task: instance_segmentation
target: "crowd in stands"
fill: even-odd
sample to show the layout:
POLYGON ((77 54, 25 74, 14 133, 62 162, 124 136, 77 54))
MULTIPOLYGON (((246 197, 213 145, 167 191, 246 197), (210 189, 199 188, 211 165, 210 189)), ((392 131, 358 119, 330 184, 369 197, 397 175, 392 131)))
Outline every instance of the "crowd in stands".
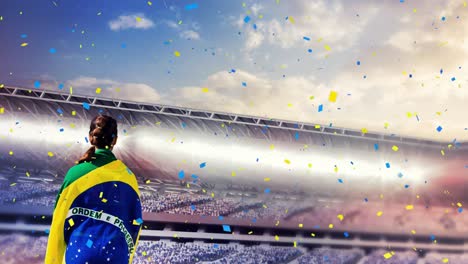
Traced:
POLYGON ((45 253, 46 248, 47 244, 47 237, 44 236, 36 237, 28 235, 18 234, 6 234, 4 235, 0 235, 0 262, 3 264, 14 264, 21 263, 36 264, 40 264, 44 263, 45 253))
POLYGON ((354 249, 348 250, 350 249, 343 249, 337 250, 339 249, 322 248, 318 248, 300 256, 297 260, 297 264, 317 264, 321 263, 338 264, 355 264, 364 256, 364 252, 362 250, 354 249))
POLYGON ((426 256, 424 262, 426 264, 431 264, 450 263, 468 263, 468 255, 464 254, 446 254, 430 252, 426 256))
POLYGON ((379 250, 377 250, 372 252, 369 256, 367 256, 363 264, 402 264, 400 263, 409 264, 417 264, 418 260, 418 256, 416 252, 410 251, 400 252, 402 251, 379 250), (388 256, 386 257, 383 256, 388 256))

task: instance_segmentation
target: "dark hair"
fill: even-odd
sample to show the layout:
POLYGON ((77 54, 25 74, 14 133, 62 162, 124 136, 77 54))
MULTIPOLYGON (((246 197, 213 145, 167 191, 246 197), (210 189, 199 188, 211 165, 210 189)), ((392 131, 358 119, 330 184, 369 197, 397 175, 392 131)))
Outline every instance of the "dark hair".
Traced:
POLYGON ((88 162, 92 160, 96 147, 101 149, 102 148, 108 149, 113 147, 112 143, 115 137, 117 137, 117 121, 113 118, 109 116, 103 115, 97 115, 92 121, 90 125, 89 136, 89 140, 92 145, 84 155, 79 159, 78 163, 88 162))

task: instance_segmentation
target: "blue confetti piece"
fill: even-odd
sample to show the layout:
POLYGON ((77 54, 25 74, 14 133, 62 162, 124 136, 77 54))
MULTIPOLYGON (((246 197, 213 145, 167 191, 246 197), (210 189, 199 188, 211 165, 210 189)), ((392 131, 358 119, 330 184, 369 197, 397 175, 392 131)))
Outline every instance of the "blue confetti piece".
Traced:
POLYGON ((376 142, 374 145, 374 150, 377 151, 378 151, 379 147, 379 146, 376 142))
POLYGON ((237 71, 235 69, 231 69, 230 71, 231 73, 235 73, 237 71))
POLYGON ((311 53, 314 51, 312 49, 308 49, 308 52, 311 53))
POLYGON ((200 164, 199 167, 202 168, 206 167, 206 162, 204 162, 200 164))
POLYGON ((196 211, 196 206, 194 205, 189 206, 192 208, 190 209, 194 211, 195 209, 196 211))
POLYGON ((318 112, 322 112, 323 110, 323 104, 322 104, 318 106, 318 112))
POLYGON ((461 213, 463 212, 463 208, 459 207, 461 208, 458 208, 458 212, 461 213))
POLYGON ((122 43, 121 46, 121 48, 126 48, 128 46, 124 43, 122 43))
POLYGON ((126 166, 127 173, 131 175, 134 173, 127 167, 126 166))
POLYGON ((182 124, 182 128, 186 128, 186 123, 182 122, 181 126, 182 124))
POLYGON ((139 218, 135 220, 137 223, 141 225, 143 222, 144 221, 140 218, 139 218))
POLYGON ((453 77, 452 76, 451 81, 455 81, 456 79, 457 78, 453 77))
POLYGON ((247 83, 246 82, 242 82, 242 86, 247 87, 247 83))
POLYGON ((47 234, 51 233, 50 232, 50 229, 46 229, 43 231, 47 234))
POLYGON ((86 246, 89 248, 91 248, 93 244, 93 240, 92 242, 89 238, 87 242, 86 241, 86 246))
POLYGON ((64 84, 59 84, 58 87, 59 90, 62 90, 64 88, 64 84))
POLYGON ((63 114, 63 110, 60 108, 58 108, 57 111, 57 113, 62 114, 63 114))
POLYGON ((409 78, 412 78, 412 74, 409 74, 409 78))
POLYGON ((25 38, 27 38, 27 34, 23 34, 19 36, 24 39, 25 38))
POLYGON ((247 23, 252 19, 248 16, 247 15, 244 19, 244 22, 247 23))
POLYGON ((438 126, 436 130, 439 132, 441 132, 443 128, 440 126, 438 126))
POLYGON ((197 175, 193 174, 191 176, 192 178, 197 179, 199 177, 197 175))
POLYGON ((433 242, 435 240, 435 236, 434 235, 430 235, 430 238, 433 242))
POLYGON ((84 138, 86 143, 89 143, 89 141, 87 137, 84 138))
POLYGON ((185 176, 185 174, 183 170, 181 170, 178 174, 178 178, 181 179, 183 179, 185 176))
POLYGON ((39 81, 35 81, 34 84, 35 89, 36 88, 40 88, 41 84, 41 82, 39 81))
POLYGON ((368 202, 368 198, 364 198, 364 201, 367 202, 368 202))
POLYGON ((218 218, 219 220, 223 220, 224 219, 223 216, 219 216, 218 218))
POLYGON ((347 239, 349 237, 349 233, 348 232, 344 232, 344 235, 347 239))
POLYGON ((50 48, 49 51, 51 54, 55 54, 56 53, 56 49, 54 48, 50 48))
POLYGON ((354 165, 354 162, 352 161, 350 161, 351 165, 354 165))
POLYGON ((325 256, 323 257, 324 261, 328 261, 329 257, 327 256, 325 256))
POLYGON ((403 175, 400 171, 398 174, 399 179, 400 178, 404 177, 403 176, 403 175))
POLYGON ((295 132, 295 137, 294 135, 296 141, 297 140, 299 139, 299 133, 297 132, 295 132))
POLYGON ((254 218, 253 217, 252 222, 256 223, 258 221, 256 220, 258 219, 254 218))
POLYGON ((386 165, 386 168, 390 168, 390 163, 387 162, 385 165, 386 165))
POLYGON ((270 194, 270 189, 268 188, 266 188, 264 192, 268 194, 269 192, 270 194))
POLYGON ((305 36, 302 38, 307 41, 310 41, 310 38, 305 36))
POLYGON ((255 24, 253 24, 253 29, 256 30, 257 30, 257 25, 255 24))
POLYGON ((404 0, 400 0, 400 3, 404 3, 404 0))
POLYGON ((358 60, 356 64, 359 66, 361 64, 360 60, 359 62, 358 60))
POLYGON ((408 187, 409 189, 409 185, 407 183, 404 187, 407 189, 408 187))
POLYGON ((259 160, 259 158, 257 158, 256 161, 257 163, 259 160))
POLYGON ((342 179, 338 179, 339 184, 340 183, 343 183, 343 180, 342 179))
POLYGON ((445 21, 446 19, 445 15, 444 17, 441 18, 442 21, 445 21))
POLYGON ((214 247, 216 249, 220 248, 219 247, 219 245, 218 244, 214 244, 213 248, 214 247))
POLYGON ((64 132, 64 128, 60 128, 59 132, 60 130, 60 132, 64 132))
POLYGON ((193 3, 185 6, 185 10, 191 10, 196 9, 198 8, 198 4, 197 3, 193 3))
POLYGON ((443 74, 443 69, 440 69, 440 74, 443 74))
POLYGON ((231 232, 231 227, 228 225, 223 225, 223 231, 227 232, 231 232))
POLYGON ((90 105, 88 103, 84 102, 83 103, 82 105, 84 109, 89 110, 90 109, 90 105))

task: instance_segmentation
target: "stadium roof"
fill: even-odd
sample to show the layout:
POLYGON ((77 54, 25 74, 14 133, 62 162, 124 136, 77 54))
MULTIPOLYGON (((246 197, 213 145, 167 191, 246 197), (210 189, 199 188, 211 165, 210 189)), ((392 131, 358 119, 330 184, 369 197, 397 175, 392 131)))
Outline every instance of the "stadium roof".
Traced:
MULTIPOLYGON (((271 119, 260 117, 221 112, 211 111, 158 104, 141 103, 137 102, 93 96, 88 96, 58 91, 53 91, 6 86, 0 90, 0 95, 17 98, 24 98, 41 101, 55 102, 64 105, 80 105, 87 104, 93 107, 119 110, 123 112, 135 112, 152 114, 156 114, 160 116, 175 116, 183 118, 222 122, 231 124, 246 125, 271 128, 275 128, 283 130, 308 132, 325 135, 331 135, 352 138, 366 139, 390 142, 398 142, 413 145, 421 145, 439 147, 455 142, 445 142, 399 136, 392 134, 387 134, 370 132, 364 133, 362 131, 325 125, 291 121, 289 120, 271 119)), ((124 122, 133 126, 134 122, 131 115, 123 118, 124 122)), ((55 109, 50 109, 55 114, 57 114, 55 109)), ((83 115, 83 118, 89 119, 87 115, 83 115)), ((34 111, 34 109, 28 109, 28 111, 34 111)), ((36 112, 31 114, 41 114, 36 112)))

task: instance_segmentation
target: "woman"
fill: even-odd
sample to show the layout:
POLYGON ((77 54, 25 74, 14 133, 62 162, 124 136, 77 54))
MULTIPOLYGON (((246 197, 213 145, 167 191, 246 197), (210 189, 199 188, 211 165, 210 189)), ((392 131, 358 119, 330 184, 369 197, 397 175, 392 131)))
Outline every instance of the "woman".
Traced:
POLYGON ((78 264, 111 263, 126 264, 131 263, 138 241, 142 225, 142 214, 138 186, 135 176, 122 161, 116 159, 112 151, 117 141, 117 121, 111 117, 103 115, 99 115, 92 120, 89 132, 89 138, 92 146, 83 156, 76 165, 69 170, 57 198, 52 221, 45 260, 45 264, 80 263, 78 264))

